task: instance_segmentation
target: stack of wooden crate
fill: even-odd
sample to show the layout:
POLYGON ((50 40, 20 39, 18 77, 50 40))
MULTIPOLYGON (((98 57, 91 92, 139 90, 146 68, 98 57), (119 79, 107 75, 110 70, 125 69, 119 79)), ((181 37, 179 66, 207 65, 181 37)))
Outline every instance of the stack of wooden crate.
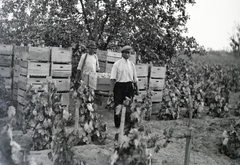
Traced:
POLYGON ((5 82, 5 85, 6 89, 10 91, 11 93, 12 85, 12 67, 13 51, 13 46, 11 45, 0 45, 0 75, 4 78, 5 82))
POLYGON ((51 50, 51 70, 50 75, 52 79, 53 82, 55 82, 57 88, 57 92, 62 94, 62 99, 61 101, 62 105, 67 106, 69 106, 70 98, 70 93, 69 95, 70 88, 72 68, 72 63, 71 65, 72 59, 72 51, 71 49, 67 49, 56 47, 52 47, 51 50))
POLYGON ((22 53, 26 52, 26 49, 28 48, 21 46, 14 46, 13 49, 13 94, 12 96, 14 105, 17 107, 18 103, 17 99, 18 95, 18 82, 20 69, 20 65, 19 65, 21 60, 22 54, 22 53))
POLYGON ((151 91, 152 95, 151 97, 152 103, 152 114, 157 114, 160 108, 163 94, 164 82, 165 84, 166 67, 163 67, 151 66, 150 76, 149 83, 149 87, 151 91))
POLYGON ((34 89, 38 90, 38 89, 42 84, 42 83, 46 81, 46 78, 50 76, 50 49, 48 48, 34 47, 20 47, 15 49, 15 53, 20 55, 19 56, 19 60, 18 81, 18 91, 17 95, 18 107, 20 110, 25 104, 25 98, 26 92, 30 86, 31 84, 33 88, 34 89))
POLYGON ((147 93, 147 89, 149 88, 149 65, 147 64, 138 64, 137 66, 136 64, 136 69, 138 81, 137 83, 139 91, 139 95, 134 97, 134 99, 138 101, 139 102, 141 102, 143 98, 147 93))

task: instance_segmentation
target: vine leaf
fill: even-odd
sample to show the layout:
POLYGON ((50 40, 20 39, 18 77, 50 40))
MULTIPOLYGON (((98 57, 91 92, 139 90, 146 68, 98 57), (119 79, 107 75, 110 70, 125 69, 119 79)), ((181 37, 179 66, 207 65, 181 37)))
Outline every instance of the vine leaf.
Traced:
POLYGON ((121 148, 128 148, 129 146, 130 138, 128 136, 124 135, 122 137, 121 145, 119 145, 123 147, 121 148))

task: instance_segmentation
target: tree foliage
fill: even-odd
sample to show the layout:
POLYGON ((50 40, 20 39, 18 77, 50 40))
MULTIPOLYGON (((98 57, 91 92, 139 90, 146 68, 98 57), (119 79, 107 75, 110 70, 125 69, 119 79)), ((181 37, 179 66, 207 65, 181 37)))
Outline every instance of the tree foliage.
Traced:
POLYGON ((198 45, 193 37, 187 37, 182 34, 187 31, 186 24, 189 16, 186 12, 186 5, 195 3, 187 0, 145 0, 133 1, 123 0, 119 1, 115 0, 65 0, 3 0, 2 10, 0 14, 1 20, 0 28, 1 30, 1 42, 8 44, 23 44, 39 45, 44 44, 48 46, 57 46, 61 45, 65 47, 71 46, 72 43, 84 43, 90 39, 95 41, 99 49, 113 49, 118 48, 126 44, 131 44, 139 55, 140 53, 143 62, 164 60, 166 61, 178 53, 178 51, 183 50, 185 54, 189 55, 197 50, 198 45))

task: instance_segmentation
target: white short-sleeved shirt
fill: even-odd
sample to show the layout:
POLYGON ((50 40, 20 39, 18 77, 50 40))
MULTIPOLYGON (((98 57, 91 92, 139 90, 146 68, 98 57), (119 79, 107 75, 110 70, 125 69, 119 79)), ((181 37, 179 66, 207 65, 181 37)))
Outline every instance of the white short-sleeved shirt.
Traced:
POLYGON ((87 57, 84 65, 83 70, 82 72, 84 73, 89 72, 87 73, 91 72, 95 72, 99 70, 100 69, 99 66, 98 58, 96 54, 91 55, 87 54, 83 54, 80 59, 79 63, 78 64, 77 70, 81 70, 85 56, 87 55, 87 57))
POLYGON ((135 64, 130 61, 123 58, 120 59, 114 63, 114 64, 111 71, 111 75, 110 79, 116 79, 116 82, 137 82, 137 80, 135 64))

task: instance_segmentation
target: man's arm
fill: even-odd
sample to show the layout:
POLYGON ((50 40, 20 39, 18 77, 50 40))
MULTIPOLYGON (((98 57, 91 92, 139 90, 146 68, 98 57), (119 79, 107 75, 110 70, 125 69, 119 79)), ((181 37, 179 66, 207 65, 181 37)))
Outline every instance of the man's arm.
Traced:
POLYGON ((109 95, 113 95, 113 92, 116 81, 116 79, 111 79, 110 84, 111 89, 109 93, 109 95))
POLYGON ((75 81, 77 82, 81 80, 81 75, 82 77, 81 72, 81 70, 77 70, 76 77, 75 81))

